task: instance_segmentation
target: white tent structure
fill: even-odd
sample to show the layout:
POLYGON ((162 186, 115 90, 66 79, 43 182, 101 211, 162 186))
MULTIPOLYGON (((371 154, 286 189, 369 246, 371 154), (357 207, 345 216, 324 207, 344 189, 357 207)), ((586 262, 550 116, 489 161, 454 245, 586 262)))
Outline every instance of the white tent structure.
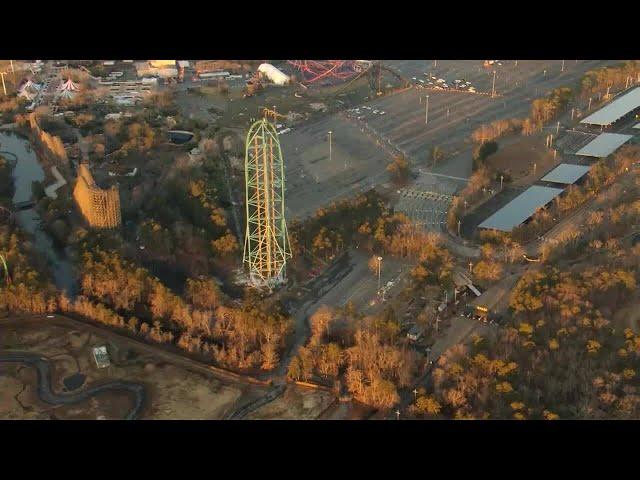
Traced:
POLYGON ((62 82, 58 87, 57 98, 59 100, 67 100, 72 99, 75 95, 80 89, 78 85, 69 78, 66 82, 62 82))
POLYGON ((69 78, 66 82, 61 83, 59 87, 58 86, 58 91, 62 92, 66 91, 73 92, 79 91, 80 87, 69 78))
POLYGON ((267 78, 276 85, 285 85, 289 83, 290 77, 271 64, 267 63, 262 63, 258 68, 259 75, 267 78))

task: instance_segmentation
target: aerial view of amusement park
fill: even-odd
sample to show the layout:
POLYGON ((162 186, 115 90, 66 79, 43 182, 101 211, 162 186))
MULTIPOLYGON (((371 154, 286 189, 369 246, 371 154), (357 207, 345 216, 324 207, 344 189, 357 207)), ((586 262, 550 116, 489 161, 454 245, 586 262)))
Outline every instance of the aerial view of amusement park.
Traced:
POLYGON ((461 420, 640 419, 640 60, 192 60, 0 60, 0 420, 461 420))

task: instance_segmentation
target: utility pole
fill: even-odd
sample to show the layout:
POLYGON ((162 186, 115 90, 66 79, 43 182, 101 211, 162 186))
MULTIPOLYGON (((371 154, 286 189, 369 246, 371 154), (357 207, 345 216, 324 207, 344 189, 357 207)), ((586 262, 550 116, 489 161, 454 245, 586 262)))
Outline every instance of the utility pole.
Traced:
POLYGON ((400 413, 402 413, 398 410, 400 409, 396 410, 395 415, 396 413, 396 418, 398 421, 400 417, 400 413))
POLYGON ((330 130, 328 131, 329 145, 329 158, 330 164, 332 161, 332 131, 330 130))
POLYGON ((533 168, 533 172, 534 176, 536 174, 537 164, 538 163, 534 163, 533 168))
POLYGON ((425 125, 428 124, 428 118, 429 100, 429 95, 426 95, 426 99, 425 114, 425 125))
POLYGON ((557 124, 557 131, 556 135, 558 136, 559 135, 560 121, 558 121, 557 124))
POLYGON ((377 257, 378 263, 378 291, 380 291, 381 285, 381 267, 382 257, 380 256, 377 257))
POLYGON ((572 122, 574 120, 575 108, 576 107, 572 108, 572 114, 571 118, 572 122))
POLYGON ((469 265, 469 270, 471 274, 472 272, 472 268, 473 264, 471 260, 468 265, 469 265))
POLYGON ((589 99, 588 107, 588 111, 590 111, 591 108, 592 98, 591 96, 589 99))
POLYGON ((561 72, 564 72, 565 62, 565 60, 562 60, 561 72))
POLYGON ((461 220, 458 220, 458 225, 457 223, 458 231, 458 236, 462 235, 461 234, 460 231, 461 233, 461 220))
POLYGON ((493 73, 492 91, 491 97, 494 98, 495 96, 495 86, 496 74, 496 70, 494 70, 493 73))
POLYGON ((417 400, 417 398, 418 390, 414 388, 413 392, 414 394, 414 399, 417 400))
POLYGON ((501 175, 500 180, 501 184, 500 182, 500 188, 502 191, 503 187, 503 181, 504 177, 505 176, 501 175))
POLYGON ((0 72, 0 75, 2 79, 2 84, 5 97, 7 94, 6 87, 5 83, 4 76, 6 73, 7 72, 0 72))

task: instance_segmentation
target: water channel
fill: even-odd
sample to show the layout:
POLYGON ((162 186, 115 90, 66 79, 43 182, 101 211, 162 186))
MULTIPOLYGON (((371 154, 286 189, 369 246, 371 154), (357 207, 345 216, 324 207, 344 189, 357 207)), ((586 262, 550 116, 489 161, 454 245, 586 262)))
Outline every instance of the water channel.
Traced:
MULTIPOLYGON (((34 207, 23 210, 16 210, 15 216, 20 227, 32 235, 35 249, 46 257, 51 267, 56 287, 61 290, 66 290, 67 294, 72 297, 77 294, 77 284, 72 264, 65 250, 55 245, 53 238, 42 228, 40 217, 34 207)), ((44 181, 45 177, 44 171, 37 157, 28 140, 12 132, 0 132, 0 151, 8 152, 17 158, 12 174, 14 179, 15 192, 13 198, 14 205, 32 199, 32 181, 44 181)))

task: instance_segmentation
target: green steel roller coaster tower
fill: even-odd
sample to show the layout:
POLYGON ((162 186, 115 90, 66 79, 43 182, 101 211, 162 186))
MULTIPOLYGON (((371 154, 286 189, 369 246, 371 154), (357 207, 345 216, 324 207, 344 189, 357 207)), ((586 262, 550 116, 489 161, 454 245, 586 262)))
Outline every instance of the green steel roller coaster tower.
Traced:
POLYGON ((271 288, 284 282, 287 259, 291 258, 291 251, 285 219, 285 184, 283 159, 277 132, 275 126, 266 117, 270 113, 275 117, 276 113, 265 110, 265 118, 254 122, 247 135, 245 157, 246 226, 243 261, 247 265, 251 282, 254 286, 271 288))

